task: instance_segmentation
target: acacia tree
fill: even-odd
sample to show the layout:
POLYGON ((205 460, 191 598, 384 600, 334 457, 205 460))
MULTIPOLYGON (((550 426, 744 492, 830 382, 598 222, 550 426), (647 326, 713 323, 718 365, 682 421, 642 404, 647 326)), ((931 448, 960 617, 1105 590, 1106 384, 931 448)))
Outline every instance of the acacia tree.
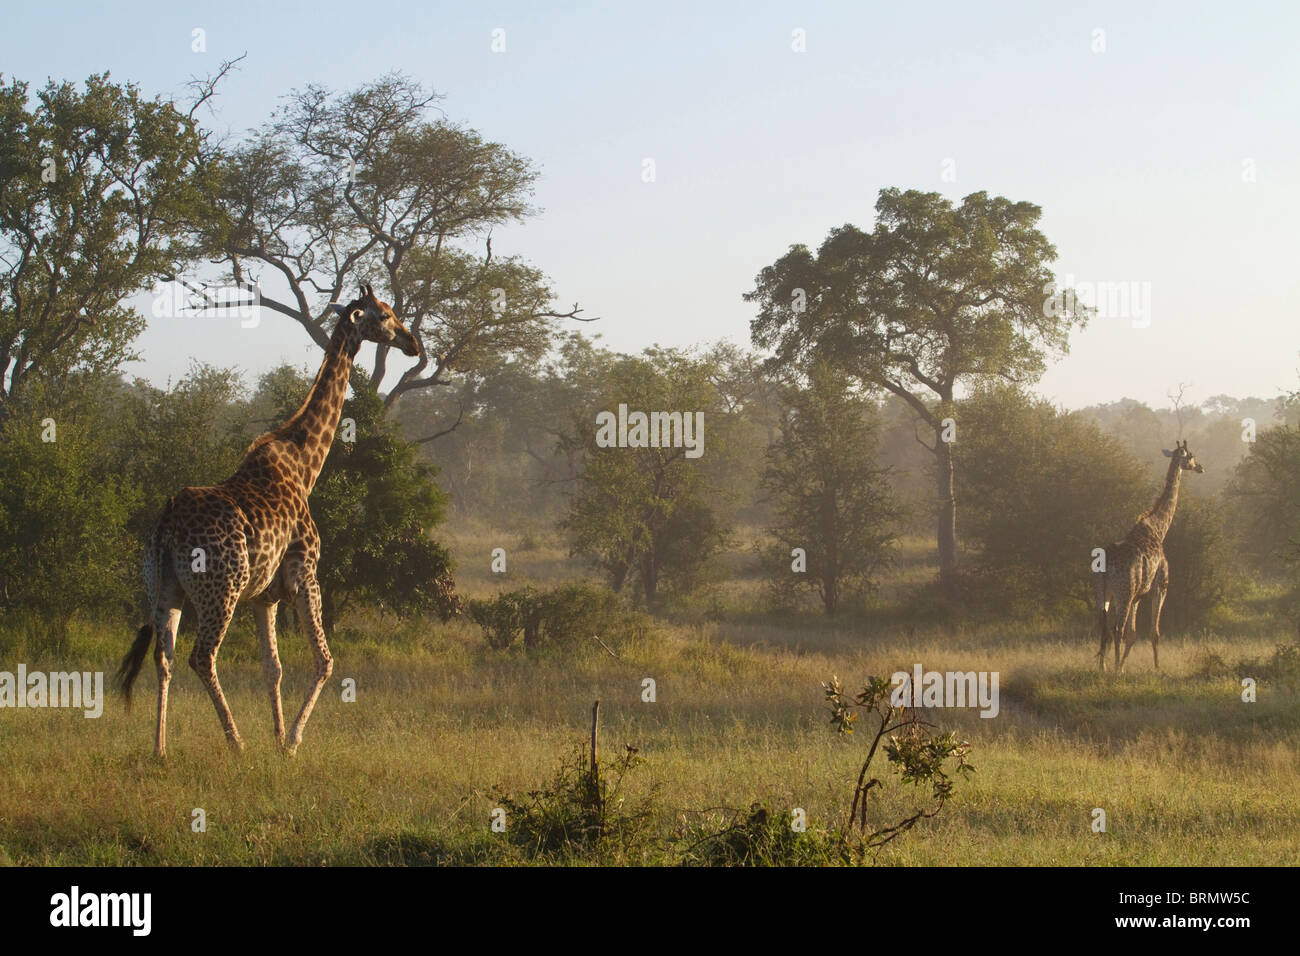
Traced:
MULTIPOLYGON (((535 360, 545 353, 550 341, 552 319, 578 317, 579 307, 560 313, 549 308, 554 297, 543 274, 516 257, 495 257, 489 236, 494 226, 523 220, 535 211, 527 204, 537 173, 527 160, 498 143, 486 142, 474 131, 429 115, 437 98, 403 75, 391 74, 342 95, 314 85, 290 95, 285 106, 249 141, 229 151, 222 163, 221 211, 208 235, 210 249, 236 282, 247 283, 269 271, 288 292, 281 297, 261 290, 261 305, 296 320, 323 349, 329 340, 328 306, 361 280, 375 285, 421 344, 422 357, 404 372, 385 398, 386 408, 412 390, 443 384, 449 371, 471 372, 503 356, 535 360)), ((376 390, 385 376, 388 346, 380 345, 367 383, 376 390)), ((187 282, 208 309, 233 308, 207 287, 187 282)))
POLYGON ((191 239, 212 183, 210 167, 201 162, 206 142, 192 115, 163 100, 143 98, 135 86, 119 86, 102 74, 89 77, 83 90, 70 83, 48 83, 29 105, 28 84, 14 80, 0 87, 0 418, 5 416, 31 381, 82 372, 94 374, 114 371, 131 356, 130 344, 145 326, 143 317, 122 305, 124 299, 159 276, 179 269, 192 253, 191 239))
POLYGON ((1075 295, 1058 295, 1048 266, 1057 253, 1037 227, 1042 210, 1036 205, 973 192, 956 207, 939 193, 882 189, 876 202, 877 222, 870 233, 848 224, 831 231, 816 254, 800 244, 760 272, 745 299, 760 306, 750 330, 755 346, 773 349, 772 367, 805 367, 812 359, 825 361, 872 389, 886 389, 907 403, 934 440, 926 446, 934 457, 937 487, 940 581, 947 596, 955 596, 957 563, 956 506, 952 447, 943 437, 957 386, 999 379, 1014 383, 1034 382, 1044 372, 1047 353, 1066 353, 1070 328, 1087 320, 1075 295))

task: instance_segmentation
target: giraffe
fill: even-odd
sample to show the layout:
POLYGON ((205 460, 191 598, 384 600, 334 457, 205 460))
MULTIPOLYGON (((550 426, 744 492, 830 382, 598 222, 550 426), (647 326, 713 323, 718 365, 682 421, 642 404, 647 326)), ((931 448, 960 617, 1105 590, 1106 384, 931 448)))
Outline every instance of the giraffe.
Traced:
POLYGON ((1177 506, 1180 477, 1184 470, 1202 474, 1204 470, 1189 450, 1186 441, 1176 442, 1174 450, 1164 450, 1163 454, 1171 460, 1162 492, 1150 509, 1141 515, 1126 537, 1105 549, 1105 570, 1094 573, 1094 586, 1101 638, 1098 656, 1101 671, 1105 672, 1105 656, 1108 642, 1113 640, 1115 647, 1115 671, 1121 673, 1136 637, 1137 602, 1150 594, 1151 634, 1154 667, 1158 670, 1159 621, 1168 586, 1169 571, 1163 545, 1177 506), (1121 639, 1125 644, 1122 659, 1120 653, 1121 639))
POLYGON ((167 700, 181 607, 188 596, 197 616, 197 635, 189 661, 210 694, 230 747, 238 753, 243 745, 217 676, 215 659, 237 603, 252 603, 277 744, 291 756, 301 743, 303 730, 333 667, 322 625, 320 594, 316 574, 321 542, 307 503, 338 427, 353 362, 363 340, 399 347, 408 356, 420 356, 420 343, 366 284, 358 297, 346 305, 330 304, 338 316, 321 368, 301 407, 283 426, 254 440, 235 474, 215 486, 185 488, 169 499, 153 531, 144 559, 144 578, 151 621, 142 627, 117 673, 129 707, 132 687, 153 639, 158 682, 156 756, 165 757, 167 700), (275 612, 281 600, 294 600, 315 656, 315 675, 299 714, 286 735, 280 696, 281 667, 276 645, 275 612))

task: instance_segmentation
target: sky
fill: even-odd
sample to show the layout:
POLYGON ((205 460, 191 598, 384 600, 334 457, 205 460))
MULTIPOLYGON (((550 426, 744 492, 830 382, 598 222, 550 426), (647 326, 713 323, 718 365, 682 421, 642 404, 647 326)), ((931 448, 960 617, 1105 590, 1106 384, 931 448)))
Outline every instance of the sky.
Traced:
MULTIPOLYGON (((1269 3, 675 3, 123 3, 8 6, 0 39, 0 73, 38 85, 106 71, 151 95, 184 96, 186 80, 213 72, 223 59, 248 55, 221 89, 208 125, 238 138, 264 122, 286 92, 313 83, 346 90, 398 69, 440 94, 443 114, 531 159, 540 171, 533 219, 494 233, 494 253, 520 255, 548 274, 563 308, 576 301, 600 322, 580 326, 618 350, 747 342, 755 307, 741 300, 759 271, 798 242, 814 248, 839 224, 871 228, 878 191, 887 187, 937 191, 955 200, 980 190, 1042 207, 1041 229, 1058 250, 1057 276, 1108 301, 1036 387, 1039 393, 1070 409, 1128 397, 1162 407, 1181 384, 1191 405, 1220 394, 1269 397, 1300 387, 1300 121, 1300 61, 1293 53, 1300 3, 1269 3), (192 50, 194 29, 205 31, 206 51, 192 50), (655 182, 642 180, 645 159, 654 159, 655 182)), ((249 380, 283 361, 314 368, 320 353, 295 322, 268 312, 255 329, 241 328, 239 318, 157 318, 137 343, 143 359, 127 370, 160 383, 181 376, 193 360, 242 368, 249 380)))

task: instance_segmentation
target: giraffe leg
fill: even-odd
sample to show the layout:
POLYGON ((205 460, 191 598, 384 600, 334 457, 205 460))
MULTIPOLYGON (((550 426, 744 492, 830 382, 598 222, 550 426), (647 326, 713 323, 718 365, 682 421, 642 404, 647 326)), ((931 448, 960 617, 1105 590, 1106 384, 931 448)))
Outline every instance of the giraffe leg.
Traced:
POLYGON ((1127 597, 1118 606, 1113 635, 1114 639, 1115 673, 1120 674, 1123 670, 1123 662, 1121 658, 1121 645, 1126 638, 1133 612, 1134 599, 1127 597))
POLYGON ((282 669, 278 655, 275 622, 277 604, 266 604, 256 601, 253 605, 253 612, 261 646, 263 672, 267 685, 272 713, 273 729, 277 744, 283 747, 285 740, 285 730, 280 692, 282 669))
POLYGON ((1153 650, 1153 662, 1155 670, 1159 670, 1158 658, 1159 626, 1162 609, 1167 593, 1167 573, 1163 568, 1157 576, 1151 599, 1151 638, 1153 650))
POLYGON ((233 613, 236 594, 223 604, 209 604, 198 609, 198 636, 188 662, 204 683, 214 704, 231 749, 236 752, 242 751, 242 742, 218 678, 215 665, 217 654, 233 613))
POLYGON ((314 573, 307 573, 298 589, 296 598, 299 617, 311 641, 316 665, 315 679, 307 695, 301 710, 294 722, 288 736, 286 750, 291 756, 301 743, 304 728, 324 686, 333 671, 332 659, 326 640, 322 624, 320 605, 320 591, 314 573))
POLYGON ((1105 673, 1106 669, 1106 655, 1111 639, 1111 626, 1109 620, 1109 613, 1108 609, 1104 609, 1099 612, 1099 626, 1101 637, 1101 642, 1098 656, 1100 672, 1105 673))
MULTIPOLYGON (((1137 639, 1137 615, 1140 599, 1134 599, 1130 604, 1124 626, 1124 648, 1123 655, 1118 664, 1118 670, 1122 672, 1130 651, 1137 639)), ((1116 649, 1117 656, 1120 650, 1117 642, 1116 649)))
POLYGON ((155 661, 158 679, 157 723, 155 755, 160 758, 165 757, 166 725, 166 716, 169 686, 174 658, 175 640, 181 615, 181 607, 159 607, 154 612, 155 646, 155 661))

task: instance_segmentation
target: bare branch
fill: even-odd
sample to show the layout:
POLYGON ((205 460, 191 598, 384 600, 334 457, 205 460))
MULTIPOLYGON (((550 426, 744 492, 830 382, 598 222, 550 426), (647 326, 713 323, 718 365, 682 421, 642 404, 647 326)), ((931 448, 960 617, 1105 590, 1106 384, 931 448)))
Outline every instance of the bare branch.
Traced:
POLYGON ((200 107, 215 97, 218 84, 243 60, 248 56, 246 52, 233 59, 222 61, 216 73, 204 78, 194 77, 185 85, 194 93, 194 99, 187 113, 189 119, 194 120, 196 114, 200 107))
POLYGON ((1185 390, 1190 386, 1181 382, 1178 384, 1176 394, 1172 392, 1167 393, 1167 397, 1171 400, 1178 424, 1178 439, 1182 439, 1184 422, 1183 415, 1183 398, 1185 390))
POLYGON ((432 435, 414 440, 413 444, 423 444, 432 442, 451 433, 462 424, 465 411, 465 405, 462 400, 459 404, 459 411, 456 420, 450 427, 440 430, 432 435))
POLYGON ((932 446, 919 437, 918 420, 913 420, 914 439, 932 454, 937 454, 937 445, 932 446))

